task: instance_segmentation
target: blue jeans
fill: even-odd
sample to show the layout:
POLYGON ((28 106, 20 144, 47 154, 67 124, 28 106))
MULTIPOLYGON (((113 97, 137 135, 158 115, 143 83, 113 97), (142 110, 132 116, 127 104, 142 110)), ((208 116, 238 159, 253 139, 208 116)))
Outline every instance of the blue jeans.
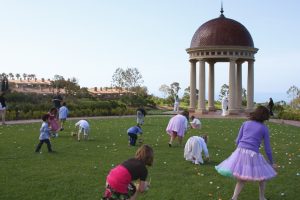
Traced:
POLYGON ((128 133, 130 145, 133 146, 135 146, 137 138, 137 134, 132 133, 128 133))

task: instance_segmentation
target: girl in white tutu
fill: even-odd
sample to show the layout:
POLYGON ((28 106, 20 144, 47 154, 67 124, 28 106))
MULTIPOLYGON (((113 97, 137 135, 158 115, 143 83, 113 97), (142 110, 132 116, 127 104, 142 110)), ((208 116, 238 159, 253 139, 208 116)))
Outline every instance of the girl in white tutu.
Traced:
POLYGON ((270 118, 269 111, 266 107, 262 106, 258 106, 255 111, 250 114, 249 120, 243 123, 240 129, 239 134, 236 140, 237 147, 235 151, 231 155, 231 156, 215 167, 218 172, 222 175, 236 178, 237 181, 232 199, 233 200, 237 200, 239 195, 242 190, 245 183, 249 181, 259 181, 259 200, 266 200, 265 195, 265 191, 266 181, 276 176, 277 174, 275 170, 276 166, 273 161, 269 135, 269 131, 267 127, 264 122, 270 118), (264 147, 268 160, 268 162, 265 160, 262 154, 260 154, 259 149, 262 141, 264 141, 264 147))
POLYGON ((184 154, 184 158, 188 161, 192 161, 192 163, 197 164, 204 164, 204 161, 202 157, 202 152, 204 152, 205 157, 206 161, 209 161, 209 154, 207 146, 207 142, 208 138, 207 135, 202 135, 204 136, 193 136, 188 139, 185 145, 184 154))

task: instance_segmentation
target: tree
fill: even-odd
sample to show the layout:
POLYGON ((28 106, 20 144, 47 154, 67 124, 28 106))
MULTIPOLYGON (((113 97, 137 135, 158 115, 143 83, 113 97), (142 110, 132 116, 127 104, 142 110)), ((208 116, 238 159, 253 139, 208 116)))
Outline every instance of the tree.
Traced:
POLYGON ((163 97, 166 98, 169 93, 170 87, 165 84, 164 84, 160 86, 159 91, 163 93, 163 97))
POLYGON ((19 80, 21 76, 20 75, 18 72, 16 75, 15 75, 18 80, 19 80))
POLYGON ((159 89, 159 91, 163 93, 165 97, 166 95, 167 97, 168 98, 172 98, 170 99, 174 100, 176 96, 177 96, 180 89, 181 89, 178 82, 174 82, 168 86, 165 84, 161 85, 159 89))
POLYGON ((175 98, 178 94, 179 90, 181 89, 178 82, 173 82, 170 86, 170 93, 169 91, 170 96, 171 96, 175 98))
POLYGON ((289 98, 292 98, 291 103, 292 108, 294 108, 294 106, 295 102, 294 102, 297 97, 299 97, 300 93, 299 88, 294 85, 290 87, 287 92, 289 98))
POLYGON ((26 80, 27 74, 25 73, 23 73, 23 77, 25 81, 26 80))
POLYGON ((1 91, 4 92, 8 90, 9 89, 9 85, 7 77, 6 76, 1 79, 0 80, 1 80, 0 85, 1 83, 1 91))
POLYGON ((120 88, 124 88, 131 89, 140 86, 143 82, 141 73, 139 72, 137 68, 128 68, 125 70, 121 68, 117 68, 112 77, 112 82, 113 86, 120 88))
POLYGON ((1 76, 3 78, 7 77, 7 74, 6 73, 2 73, 1 76))
MULTIPOLYGON (((224 96, 228 96, 229 94, 229 86, 227 84, 223 84, 221 87, 220 93, 219 95, 219 99, 221 102, 224 96)), ((245 88, 242 88, 242 104, 245 105, 247 104, 247 92, 245 88)))
POLYGON ((72 78, 68 78, 68 80, 66 81, 64 81, 64 87, 66 94, 70 94, 73 95, 79 92, 80 88, 80 86, 78 84, 78 80, 74 77, 72 78))
MULTIPOLYGON (((190 86, 184 90, 184 93, 182 98, 182 102, 186 102, 184 103, 189 104, 190 102, 190 86)), ((198 99, 199 91, 200 90, 196 89, 196 99, 198 99)))
POLYGON ((8 76, 9 74, 10 79, 12 79, 13 81, 14 77, 13 73, 9 73, 8 76))
POLYGON ((242 100, 245 101, 247 100, 247 92, 245 88, 242 88, 242 100))
POLYGON ((219 96, 219 100, 222 100, 224 96, 228 96, 229 92, 229 86, 227 84, 223 84, 221 87, 220 95, 219 96))
POLYGON ((123 77, 125 72, 124 71, 122 68, 117 68, 112 77, 112 83, 115 87, 124 88, 125 86, 125 81, 123 77))
POLYGON ((128 88, 133 88, 138 86, 142 86, 141 85, 143 82, 141 73, 139 72, 137 68, 127 68, 125 71, 125 82, 128 88))
POLYGON ((59 75, 54 75, 54 78, 51 82, 52 87, 57 89, 57 92, 60 88, 61 89, 65 87, 65 80, 63 76, 59 75))
POLYGON ((141 96, 145 96, 145 98, 148 94, 148 90, 147 87, 143 86, 144 87, 138 86, 134 87, 131 89, 131 90, 137 94, 137 95, 141 96))

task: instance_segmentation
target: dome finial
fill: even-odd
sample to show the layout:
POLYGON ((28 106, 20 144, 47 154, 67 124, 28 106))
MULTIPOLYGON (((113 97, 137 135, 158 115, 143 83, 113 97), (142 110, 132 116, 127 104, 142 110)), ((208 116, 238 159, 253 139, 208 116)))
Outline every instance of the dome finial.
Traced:
POLYGON ((221 0, 221 12, 220 10, 221 14, 220 17, 224 17, 223 12, 224 14, 223 5, 223 1, 221 0))

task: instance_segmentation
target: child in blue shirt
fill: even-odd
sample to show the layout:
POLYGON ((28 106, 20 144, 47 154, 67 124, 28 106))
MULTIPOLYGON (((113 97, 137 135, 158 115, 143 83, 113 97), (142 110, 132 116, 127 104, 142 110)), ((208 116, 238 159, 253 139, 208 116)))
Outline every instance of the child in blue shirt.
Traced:
POLYGON ((50 136, 49 119, 49 114, 46 114, 42 116, 42 118, 43 122, 41 127, 40 130, 40 134, 39 139, 40 141, 36 148, 35 152, 39 152, 44 142, 45 143, 47 144, 48 152, 53 152, 51 146, 50 140, 50 136))
POLYGON ((58 111, 59 113, 60 129, 60 131, 63 131, 64 129, 64 124, 66 120, 69 113, 69 111, 67 107, 66 106, 66 102, 63 102, 62 106, 60 107, 58 111))
POLYGON ((138 125, 131 127, 127 130, 127 133, 129 137, 129 142, 130 146, 134 146, 136 145, 136 141, 138 137, 137 135, 140 134, 142 134, 142 130, 140 126, 138 125))

